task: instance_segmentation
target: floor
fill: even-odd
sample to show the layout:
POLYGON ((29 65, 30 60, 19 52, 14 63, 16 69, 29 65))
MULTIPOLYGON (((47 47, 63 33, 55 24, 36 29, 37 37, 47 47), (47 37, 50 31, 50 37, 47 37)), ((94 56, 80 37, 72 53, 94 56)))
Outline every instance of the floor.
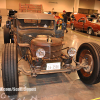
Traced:
MULTIPOLYGON (((71 74, 63 73, 54 74, 44 75, 39 75, 35 78, 28 77, 21 73, 21 75, 19 77, 19 83, 20 87, 25 88, 26 86, 27 90, 29 88, 33 90, 31 91, 20 91, 18 95, 18 97, 9 97, 5 95, 3 91, 0 91, 0 100, 100 100, 100 83, 93 85, 86 85, 81 82, 77 74, 77 72, 72 72, 71 74)), ((64 47, 68 46, 71 47, 75 47, 77 50, 82 43, 87 42, 94 42, 100 45, 100 37, 95 36, 91 36, 85 33, 81 32, 77 30, 73 31, 69 28, 68 29, 68 33, 65 33, 64 42, 65 40, 65 45, 64 47)), ((4 29, 0 28, 0 63, 1 63, 1 59, 3 43, 3 30, 4 29)), ((22 59, 19 63, 19 66, 23 67, 27 66, 27 62, 23 60, 22 59)), ((0 73, 0 89, 1 89, 3 85, 2 84, 2 79, 1 70, 0 73)), ((7 18, 5 17, 3 17, 2 26, 2 28, 7 18)), ((66 53, 66 50, 62 51, 65 53, 66 53)), ((0 65, 1 68, 1 64, 0 65)), ((20 60, 20 57, 19 58, 20 60)))

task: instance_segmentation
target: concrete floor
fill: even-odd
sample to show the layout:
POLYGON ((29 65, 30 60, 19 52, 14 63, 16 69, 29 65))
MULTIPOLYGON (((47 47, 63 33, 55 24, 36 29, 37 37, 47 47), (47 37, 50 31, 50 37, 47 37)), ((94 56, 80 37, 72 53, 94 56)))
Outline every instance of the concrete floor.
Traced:
MULTIPOLYGON (((22 74, 19 77, 19 87, 23 87, 32 88, 36 89, 36 91, 29 91, 31 92, 25 91, 19 92, 18 97, 15 99, 15 97, 9 97, 3 94, 5 93, 2 91, 0 91, 0 100, 34 100, 100 100, 100 83, 93 85, 86 85, 81 82, 76 72, 74 72, 70 74, 64 73, 53 74, 45 75, 39 75, 35 78, 33 78, 26 76, 22 74)), ((82 43, 87 42, 94 42, 99 44, 100 46, 100 37, 92 36, 89 35, 85 33, 77 31, 78 30, 74 31, 70 30, 70 28, 68 28, 68 33, 65 33, 64 42, 65 40, 65 45, 64 47, 68 46, 71 47, 75 47, 77 50, 82 43)), ((1 55, 3 44, 3 30, 4 29, 0 28, 0 64, 1 62, 1 55)), ((19 63, 19 66, 23 67, 27 66, 27 62, 23 60, 22 59, 19 63)), ((0 73, 0 87, 2 87, 2 81, 1 70, 0 73)), ((2 26, 4 25, 7 18, 5 17, 3 17, 2 26)), ((66 53, 66 50, 64 50, 64 53, 66 53)), ((0 66, 1 68, 1 63, 0 66)), ((20 57, 19 58, 20 60, 20 57)))

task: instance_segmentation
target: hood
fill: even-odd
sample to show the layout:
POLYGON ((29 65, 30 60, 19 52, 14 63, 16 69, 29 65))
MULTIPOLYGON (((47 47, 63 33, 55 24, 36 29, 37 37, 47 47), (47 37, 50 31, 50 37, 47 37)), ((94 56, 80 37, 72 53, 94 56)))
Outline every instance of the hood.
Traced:
POLYGON ((100 27, 100 23, 93 23, 99 25, 100 27))
POLYGON ((51 36, 55 34, 56 33, 52 30, 43 30, 33 29, 30 29, 26 30, 22 30, 18 31, 19 36, 28 35, 33 35, 31 36, 36 37, 38 35, 50 35, 51 36))
POLYGON ((75 13, 73 14, 75 18, 77 21, 81 18, 83 17, 86 18, 86 15, 84 14, 77 13, 76 15, 75 13))

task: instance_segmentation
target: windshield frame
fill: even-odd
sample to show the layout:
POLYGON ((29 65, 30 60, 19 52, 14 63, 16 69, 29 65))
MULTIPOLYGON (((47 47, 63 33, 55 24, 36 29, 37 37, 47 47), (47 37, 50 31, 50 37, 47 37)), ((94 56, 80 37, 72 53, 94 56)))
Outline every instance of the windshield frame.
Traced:
MULTIPOLYGON (((38 27, 39 23, 38 22, 39 20, 43 21, 45 21, 41 19, 37 20, 36 18, 37 22, 37 26, 31 27, 32 26, 28 27, 29 26, 23 27, 22 28, 18 26, 20 25, 18 24, 19 20, 26 20, 24 19, 17 19, 17 25, 20 30, 35 29, 39 29, 48 30, 54 30, 55 28, 55 20, 44 20, 47 21, 53 21, 53 27, 52 28, 42 27, 44 26, 38 27)), ((34 19, 29 19, 32 20, 36 20, 34 19)))
POLYGON ((98 19, 94 19, 91 21, 91 23, 98 23, 98 19), (96 21, 95 20, 96 20, 96 21), (95 22, 94 22, 95 21, 95 22))

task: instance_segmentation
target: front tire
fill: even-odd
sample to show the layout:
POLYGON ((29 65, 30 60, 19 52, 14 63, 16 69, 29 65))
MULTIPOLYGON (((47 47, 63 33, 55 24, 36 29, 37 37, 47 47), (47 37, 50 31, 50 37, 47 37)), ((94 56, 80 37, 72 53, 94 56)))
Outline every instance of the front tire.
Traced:
POLYGON ((17 89, 19 88, 19 84, 18 73, 18 57, 16 44, 10 43, 6 43, 8 44, 4 44, 4 47, 2 55, 2 73, 3 87, 7 89, 8 87, 10 90, 5 91, 5 94, 10 96, 15 95, 19 94, 18 93, 18 91, 14 90, 14 88, 17 89))
POLYGON ((74 30, 75 30, 75 28, 73 24, 71 24, 71 29, 74 30))
POLYGON ((83 43, 79 48, 77 52, 76 59, 76 61, 81 63, 84 58, 86 59, 87 64, 87 68, 85 69, 86 68, 79 69, 81 70, 77 71, 81 81, 86 84, 95 84, 99 82, 100 80, 100 46, 98 44, 94 43, 83 43))
POLYGON ((92 29, 93 28, 88 28, 87 33, 90 35, 94 35, 94 33, 92 29))

